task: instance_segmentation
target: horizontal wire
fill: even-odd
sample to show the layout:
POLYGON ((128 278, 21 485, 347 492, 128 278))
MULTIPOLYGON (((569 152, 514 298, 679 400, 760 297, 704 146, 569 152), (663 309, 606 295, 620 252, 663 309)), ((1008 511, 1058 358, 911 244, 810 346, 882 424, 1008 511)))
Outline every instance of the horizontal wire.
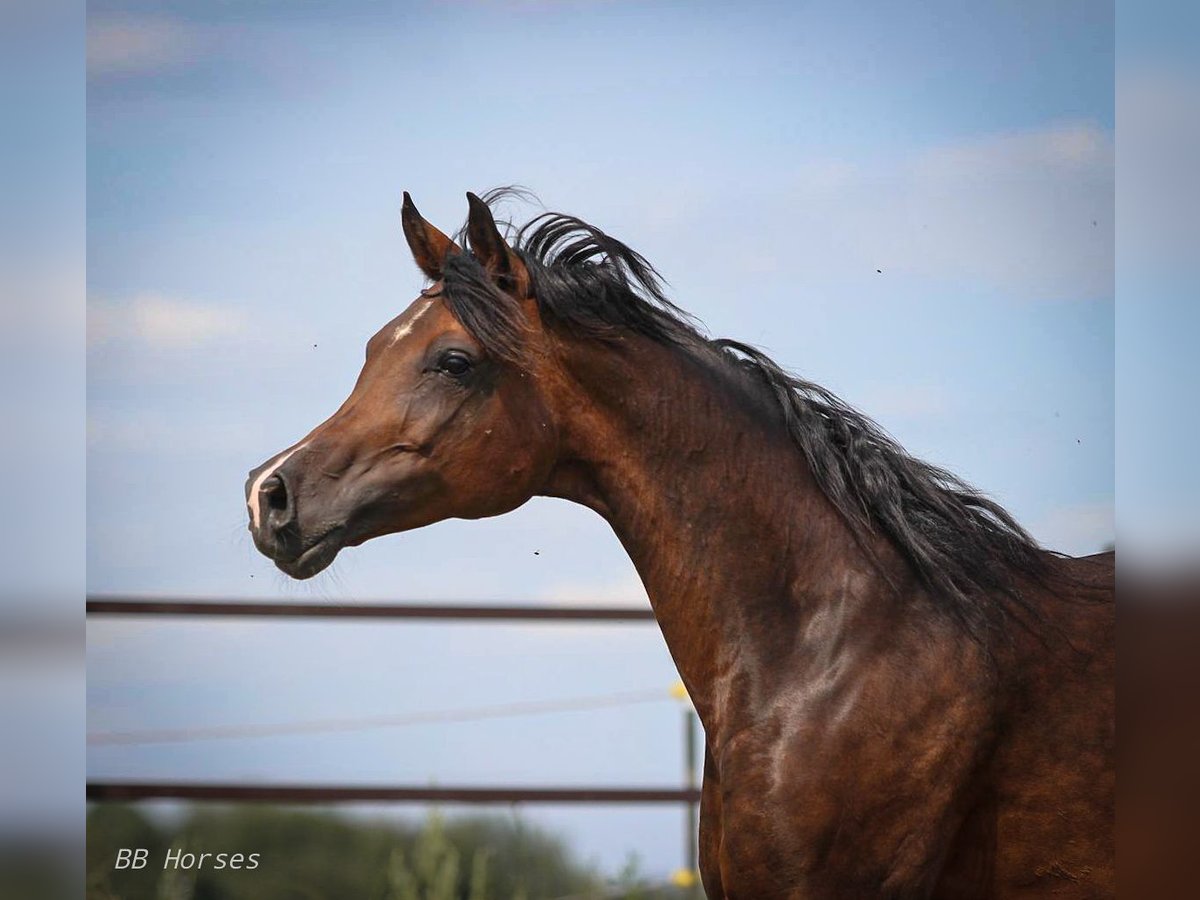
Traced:
POLYGON ((524 701, 491 706, 365 717, 324 719, 301 722, 203 726, 94 732, 86 737, 89 746, 187 742, 201 740, 251 738, 302 734, 346 732, 427 724, 468 722, 492 719, 617 707, 653 702, 671 701, 672 697, 667 691, 659 688, 553 700, 524 701))

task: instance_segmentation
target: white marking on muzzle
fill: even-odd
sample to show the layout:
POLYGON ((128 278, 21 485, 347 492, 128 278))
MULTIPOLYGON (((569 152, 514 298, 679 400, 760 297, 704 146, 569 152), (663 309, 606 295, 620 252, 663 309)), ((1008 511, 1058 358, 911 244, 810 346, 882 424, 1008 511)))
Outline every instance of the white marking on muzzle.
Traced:
POLYGON ((284 452, 275 458, 272 464, 265 468, 255 480, 251 488, 247 502, 254 529, 258 530, 261 513, 261 488, 264 482, 284 463, 294 454, 305 447, 310 441, 305 441, 300 444, 284 452))
POLYGON ((397 326, 389 343, 389 346, 393 345, 412 331, 416 323, 420 318, 433 304, 434 300, 429 300, 419 309, 405 322, 397 326))

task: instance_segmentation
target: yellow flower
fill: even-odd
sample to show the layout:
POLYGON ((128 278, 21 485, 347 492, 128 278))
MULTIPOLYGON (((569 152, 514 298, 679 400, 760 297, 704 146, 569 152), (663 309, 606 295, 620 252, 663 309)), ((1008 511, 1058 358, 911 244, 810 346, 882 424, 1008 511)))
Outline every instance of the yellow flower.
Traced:
POLYGON ((682 888, 687 888, 696 884, 697 880, 697 873, 687 869, 677 869, 672 874, 670 880, 676 886, 682 888))

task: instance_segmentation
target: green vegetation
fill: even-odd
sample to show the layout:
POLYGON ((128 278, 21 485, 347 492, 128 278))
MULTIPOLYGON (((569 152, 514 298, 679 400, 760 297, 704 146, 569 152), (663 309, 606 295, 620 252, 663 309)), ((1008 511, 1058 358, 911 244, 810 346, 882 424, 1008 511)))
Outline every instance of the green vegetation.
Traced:
POLYGON ((252 806, 197 807, 181 819, 167 823, 147 816, 135 806, 99 803, 88 810, 87 900, 611 900, 663 900, 687 897, 676 888, 651 884, 638 875, 635 857, 615 880, 605 881, 592 868, 577 861, 560 839, 511 815, 466 816, 447 819, 434 811, 421 826, 348 818, 331 813, 252 806), (116 868, 120 848, 145 848, 147 864, 141 869, 116 868), (168 857, 198 860, 202 851, 211 854, 202 865, 163 867, 168 857))

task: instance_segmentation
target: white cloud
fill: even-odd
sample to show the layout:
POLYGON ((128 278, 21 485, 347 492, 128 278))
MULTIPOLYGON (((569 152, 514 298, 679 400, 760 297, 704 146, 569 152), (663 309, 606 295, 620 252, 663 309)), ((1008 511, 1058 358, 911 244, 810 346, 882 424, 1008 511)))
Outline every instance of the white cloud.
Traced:
POLYGON ((135 415, 97 414, 89 415, 86 423, 87 447, 112 452, 156 453, 161 455, 178 454, 182 449, 200 447, 214 455, 243 453, 262 439, 261 429, 253 423, 211 412, 206 408, 198 412, 190 407, 184 416, 140 411, 135 415))
POLYGON ((1052 510, 1030 528, 1031 533, 1046 547, 1072 554, 1089 554, 1099 552, 1113 544, 1115 537, 1115 512, 1111 501, 1063 507, 1052 510))
POLYGON ((802 275, 807 290, 841 290, 867 276, 905 277, 938 287, 1005 295, 1017 300, 1090 300, 1113 296, 1114 154, 1111 134, 1091 122, 1067 122, 1028 131, 989 134, 932 146, 893 161, 853 164, 840 160, 811 159, 797 163, 787 186, 781 191, 772 186, 754 199, 754 226, 734 235, 725 255, 758 274, 784 270, 802 275))
POLYGON ((795 173, 795 184, 803 189, 813 191, 840 190, 853 182, 862 175, 862 170, 853 164, 843 160, 814 160, 800 164, 795 173))
POLYGON ((905 218, 885 216, 882 224, 892 231, 878 234, 879 246, 889 248, 895 268, 928 277, 948 277, 965 282, 973 280, 1028 300, 1093 299, 1113 296, 1113 217, 1114 177, 1112 140, 1106 132, 1089 124, 1067 124, 1018 134, 1000 135, 936 149, 915 160, 898 204, 905 218))
POLYGON ((553 584, 542 593, 547 602, 556 606, 572 606, 576 607, 597 606, 617 606, 635 608, 645 608, 649 602, 644 586, 629 563, 630 571, 617 580, 606 580, 595 583, 575 582, 553 584))
POLYGON ((145 293, 123 302, 88 299, 88 343, 94 345, 115 341, 134 341, 157 349, 183 349, 245 333, 248 321, 244 312, 225 306, 201 303, 154 293, 145 293))
POLYGON ((204 49, 205 41, 202 34, 195 28, 171 19, 160 17, 121 17, 115 18, 89 19, 87 34, 87 71, 89 76, 144 74, 163 70, 195 59, 204 49))
POLYGON ((933 384, 894 384, 880 386, 867 390, 863 400, 857 405, 864 410, 869 411, 872 417, 881 420, 892 418, 922 418, 942 416, 951 408, 946 390, 942 386, 933 384))
POLYGON ((1117 104, 1121 151, 1121 175, 1118 186, 1121 215, 1121 260, 1123 271, 1152 277, 1163 272, 1184 273, 1194 280, 1194 262, 1197 252, 1196 208, 1200 205, 1200 180, 1194 176, 1195 161, 1200 157, 1200 77, 1169 67, 1145 67, 1122 72, 1117 84, 1117 104))
POLYGON ((1067 123, 1037 130, 987 136, 934 148, 918 157, 914 167, 919 179, 937 182, 959 178, 989 181, 1008 176, 1039 177, 1057 170, 1067 178, 1083 173, 1112 177, 1113 151, 1111 138, 1106 132, 1089 123, 1067 123))

